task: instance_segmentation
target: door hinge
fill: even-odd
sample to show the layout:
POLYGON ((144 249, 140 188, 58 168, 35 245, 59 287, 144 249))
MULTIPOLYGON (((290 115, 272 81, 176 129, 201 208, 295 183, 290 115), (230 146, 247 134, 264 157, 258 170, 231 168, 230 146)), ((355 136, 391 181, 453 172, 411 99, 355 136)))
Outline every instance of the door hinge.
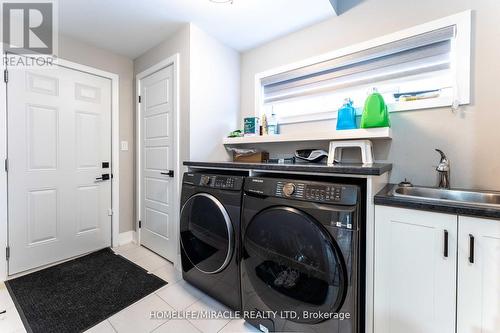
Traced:
POLYGON ((9 260, 10 258, 10 248, 8 245, 6 248, 6 260, 9 260))
POLYGON ((5 159, 4 168, 5 168, 5 172, 8 172, 8 168, 9 170, 8 165, 8 159, 5 159))
POLYGON ((141 103, 142 99, 141 101, 141 96, 138 96, 138 102, 141 103))
POLYGON ((139 223, 139 228, 143 227, 142 226, 142 222, 140 219, 139 221, 138 225, 139 223))
POLYGON ((6 68, 4 71, 4 82, 7 83, 8 83, 8 71, 6 68))
POLYGON ((113 216, 113 211, 110 207, 108 210, 108 216, 113 216))

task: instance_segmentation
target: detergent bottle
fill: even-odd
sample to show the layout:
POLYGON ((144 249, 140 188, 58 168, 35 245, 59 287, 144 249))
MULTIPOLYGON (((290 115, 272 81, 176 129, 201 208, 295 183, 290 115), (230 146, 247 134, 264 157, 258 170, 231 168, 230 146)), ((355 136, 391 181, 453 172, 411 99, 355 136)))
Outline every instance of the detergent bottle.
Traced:
POLYGON ((388 108, 386 104, 382 95, 374 88, 373 91, 366 99, 361 119, 361 128, 388 127, 390 127, 390 122, 388 108))
POLYGON ((356 111, 353 105, 353 101, 348 98, 344 100, 343 106, 338 110, 337 123, 336 130, 357 129, 356 120, 356 111))

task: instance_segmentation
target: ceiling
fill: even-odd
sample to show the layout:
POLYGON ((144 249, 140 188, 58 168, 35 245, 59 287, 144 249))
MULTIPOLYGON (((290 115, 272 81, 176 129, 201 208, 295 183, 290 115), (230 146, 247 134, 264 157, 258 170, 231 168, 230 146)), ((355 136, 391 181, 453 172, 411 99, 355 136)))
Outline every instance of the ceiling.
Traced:
POLYGON ((181 27, 183 23, 192 22, 225 44, 239 51, 245 51, 266 42, 336 15, 329 0, 234 0, 233 4, 221 4, 213 3, 208 0, 60 0, 59 5, 59 29, 60 33, 131 58, 135 58, 162 41, 181 27))

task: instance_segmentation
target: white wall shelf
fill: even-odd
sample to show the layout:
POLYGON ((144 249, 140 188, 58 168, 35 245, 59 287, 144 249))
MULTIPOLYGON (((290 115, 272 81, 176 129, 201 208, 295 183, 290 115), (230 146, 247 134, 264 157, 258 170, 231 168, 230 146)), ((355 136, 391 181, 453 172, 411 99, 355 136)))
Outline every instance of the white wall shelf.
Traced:
POLYGON ((275 135, 253 136, 230 138, 224 138, 223 143, 226 145, 257 144, 285 142, 295 142, 318 141, 350 140, 359 139, 369 139, 373 140, 380 139, 392 139, 392 130, 388 127, 383 127, 381 128, 355 129, 351 130, 340 130, 338 131, 334 130, 326 132, 308 133, 304 135, 275 135))

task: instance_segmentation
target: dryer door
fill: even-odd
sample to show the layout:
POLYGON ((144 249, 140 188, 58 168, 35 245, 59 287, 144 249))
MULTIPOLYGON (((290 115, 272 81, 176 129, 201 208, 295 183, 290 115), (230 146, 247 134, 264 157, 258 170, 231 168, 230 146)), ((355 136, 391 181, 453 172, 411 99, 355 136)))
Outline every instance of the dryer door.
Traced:
POLYGON ((259 213, 251 220, 246 229, 243 244, 244 248, 242 264, 252 288, 264 304, 272 311, 293 311, 288 314, 298 317, 289 317, 290 320, 303 323, 316 323, 324 320, 314 314, 335 313, 340 309, 344 301, 348 285, 345 264, 339 248, 328 232, 313 217, 298 209, 281 206, 276 206, 264 210, 259 213), (312 316, 305 316, 306 312, 312 316))
POLYGON ((232 224, 229 216, 226 210, 220 201, 211 194, 203 193, 197 193, 189 198, 184 205, 181 210, 180 230, 181 246, 186 256, 194 267, 200 271, 207 274, 214 274, 223 270, 229 264, 234 248, 234 233, 232 224))

